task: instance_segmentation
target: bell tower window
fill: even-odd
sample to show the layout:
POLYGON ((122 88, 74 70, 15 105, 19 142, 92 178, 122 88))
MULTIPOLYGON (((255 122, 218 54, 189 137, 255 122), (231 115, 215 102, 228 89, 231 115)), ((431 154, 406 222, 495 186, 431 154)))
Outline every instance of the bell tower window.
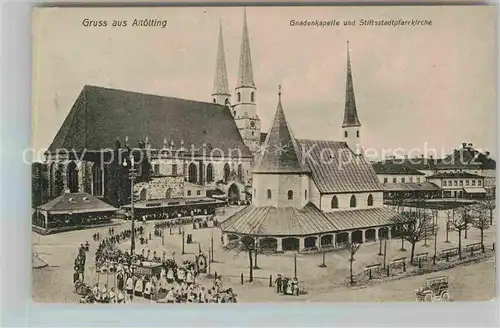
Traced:
POLYGON ((348 132, 346 131, 344 131, 344 137, 347 138, 348 136, 348 132))
POLYGON ((237 101, 240 102, 241 102, 241 94, 239 91, 237 94, 237 101))
POLYGON ((253 91, 251 94, 251 102, 255 102, 255 95, 253 91))
POLYGON ((359 130, 357 130, 356 133, 357 138, 359 138, 360 134, 359 135, 359 130))

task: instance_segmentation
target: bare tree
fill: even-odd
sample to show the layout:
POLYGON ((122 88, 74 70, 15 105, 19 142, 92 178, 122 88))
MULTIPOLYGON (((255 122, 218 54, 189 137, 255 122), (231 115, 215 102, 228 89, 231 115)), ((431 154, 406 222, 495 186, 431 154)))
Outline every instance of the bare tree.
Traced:
POLYGON ((459 259, 462 259, 462 232, 469 230, 470 216, 471 215, 469 206, 463 206, 456 209, 453 217, 450 222, 450 226, 454 231, 458 232, 459 241, 458 248, 459 259))
POLYGON ((402 238, 411 244, 410 263, 413 263, 415 252, 415 247, 416 243, 422 240, 428 236, 430 232, 434 231, 434 226, 433 221, 430 215, 421 209, 417 209, 416 211, 401 212, 402 218, 398 218, 394 220, 394 222, 402 238))
POLYGON ((484 201, 483 203, 486 209, 489 210, 489 219, 490 219, 489 223, 490 227, 493 223, 493 211, 496 207, 495 200, 496 199, 492 198, 484 201))
POLYGON ((476 205, 472 207, 471 212, 471 218, 470 222, 473 227, 479 229, 480 231, 481 245, 481 249, 483 253, 485 252, 484 241, 484 230, 488 229, 490 226, 490 218, 485 214, 488 209, 485 205, 481 204, 482 205, 476 205))
POLYGON ((361 244, 360 243, 356 243, 348 242, 346 246, 348 251, 349 251, 350 257, 349 255, 350 269, 350 284, 353 285, 354 283, 353 272, 353 268, 354 256, 361 246, 361 244))
POLYGON ((237 255, 241 252, 247 252, 249 257, 249 282, 253 282, 253 258, 252 253, 256 251, 255 248, 255 238, 251 236, 247 235, 246 235, 242 237, 241 236, 239 244, 236 251, 237 255))

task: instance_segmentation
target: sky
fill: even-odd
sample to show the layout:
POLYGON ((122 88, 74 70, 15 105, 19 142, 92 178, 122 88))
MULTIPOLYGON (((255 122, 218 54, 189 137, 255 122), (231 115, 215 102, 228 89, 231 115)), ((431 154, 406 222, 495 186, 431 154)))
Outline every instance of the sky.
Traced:
MULTIPOLYGON (((340 140, 345 98, 346 70, 346 41, 349 40, 353 79, 359 118, 362 124, 362 147, 376 152, 371 156, 380 157, 391 150, 417 156, 431 147, 445 153, 467 142, 496 154, 496 76, 495 11, 493 7, 402 7, 247 7, 247 17, 255 81, 257 89, 257 111, 262 123, 262 132, 267 132, 276 109, 278 97, 278 85, 282 84, 282 105, 296 138, 340 140), (431 26, 359 26, 360 19, 416 19, 433 21, 431 26), (291 27, 290 20, 339 20, 341 25, 332 27, 291 27), (357 26, 343 26, 344 20, 356 20, 357 26)), ((236 83, 243 22, 243 7, 190 8, 52 8, 39 10, 33 17, 33 148, 40 152, 49 146, 84 85, 93 85, 209 102, 214 78, 219 22, 222 22, 229 87, 233 92, 236 83), (133 19, 156 19, 169 21, 166 27, 131 27, 133 19), (82 21, 87 18, 94 21, 107 20, 108 27, 84 27, 82 21), (128 20, 128 27, 111 27, 113 20, 128 20)))

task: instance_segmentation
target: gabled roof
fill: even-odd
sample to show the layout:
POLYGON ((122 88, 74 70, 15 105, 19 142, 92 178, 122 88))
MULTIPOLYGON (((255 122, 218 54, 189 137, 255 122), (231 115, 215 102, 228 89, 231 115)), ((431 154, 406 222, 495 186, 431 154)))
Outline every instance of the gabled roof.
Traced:
POLYGON ((214 86, 213 95, 226 95, 230 96, 228 84, 226 64, 224 46, 222 28, 222 23, 220 23, 219 32, 218 49, 216 61, 216 68, 214 80, 214 86))
POLYGON ((432 179, 451 178, 475 178, 482 179, 485 177, 478 175, 465 172, 439 172, 435 174, 430 176, 427 176, 427 179, 432 179))
POLYGON ((306 173, 311 171, 301 158, 301 154, 291 130, 287 122, 282 106, 280 96, 275 116, 268 134, 264 143, 260 148, 261 152, 254 167, 253 173, 274 173, 278 174, 291 173, 306 173))
POLYGON ((372 166, 364 157, 354 154, 345 142, 333 141, 314 140, 298 139, 297 142, 302 152, 303 158, 312 172, 312 177, 316 185, 321 193, 365 192, 378 191, 382 191, 382 187, 372 166))
POLYGON ((124 146, 124 139, 128 137, 130 147, 134 148, 147 137, 152 149, 163 149, 165 139, 169 145, 172 141, 175 149, 179 149, 183 140, 185 148, 189 151, 193 145, 198 150, 194 153, 200 153, 204 143, 211 149, 219 148, 227 155, 231 149, 238 148, 244 157, 252 157, 251 152, 243 141, 228 106, 169 97, 160 96, 94 86, 85 86, 77 99, 50 146, 48 151, 55 151, 59 149, 92 150, 113 149, 118 137, 124 146))
POLYGON ((408 191, 438 191, 442 189, 433 183, 428 182, 420 183, 413 183, 409 182, 407 183, 387 183, 383 184, 384 193, 385 192, 408 191))
POLYGON ((378 162, 372 165, 377 175, 378 174, 403 175, 425 175, 425 174, 417 170, 402 164, 398 164, 393 162, 389 162, 381 161, 383 162, 378 162))
POLYGON ((114 212, 118 209, 87 193, 63 193, 63 194, 38 207, 38 209, 46 211, 55 214, 84 213, 107 212, 114 212))
POLYGON ((370 208, 339 211, 325 212, 324 215, 336 226, 339 231, 351 230, 356 229, 385 226, 393 224, 397 220, 402 220, 403 218, 400 214, 389 208, 384 207, 380 208, 370 208))
POLYGON ((438 169, 454 168, 469 169, 496 169, 496 161, 489 157, 489 153, 487 154, 480 151, 476 149, 471 146, 466 146, 459 149, 455 149, 453 152, 437 163, 435 164, 438 169))
POLYGON ((246 14, 246 9, 244 9, 244 20, 242 40, 241 47, 239 64, 239 68, 238 79, 236 87, 255 87, 255 84, 253 74, 252 61, 251 57, 250 44, 248 32, 246 14))
POLYGON ((342 126, 343 127, 359 126, 361 125, 358 117, 354 91, 353 81, 352 74, 350 57, 349 48, 349 41, 347 41, 347 69, 346 88, 345 109, 344 114, 344 118, 342 126))
POLYGON ((407 158, 399 158, 387 159, 383 161, 384 164, 389 165, 393 164, 396 165, 402 165, 412 169, 419 170, 435 170, 435 165, 436 159, 423 157, 409 157, 407 158))

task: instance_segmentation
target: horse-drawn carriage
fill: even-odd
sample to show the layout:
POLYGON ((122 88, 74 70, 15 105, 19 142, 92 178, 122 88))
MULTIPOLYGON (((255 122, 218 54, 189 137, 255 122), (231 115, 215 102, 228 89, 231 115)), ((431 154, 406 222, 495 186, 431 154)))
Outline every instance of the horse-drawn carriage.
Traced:
POLYGON ((438 277, 430 278, 425 280, 424 286, 416 290, 416 300, 420 302, 432 302, 436 301, 447 302, 449 301, 448 282, 448 276, 440 276, 438 277))

